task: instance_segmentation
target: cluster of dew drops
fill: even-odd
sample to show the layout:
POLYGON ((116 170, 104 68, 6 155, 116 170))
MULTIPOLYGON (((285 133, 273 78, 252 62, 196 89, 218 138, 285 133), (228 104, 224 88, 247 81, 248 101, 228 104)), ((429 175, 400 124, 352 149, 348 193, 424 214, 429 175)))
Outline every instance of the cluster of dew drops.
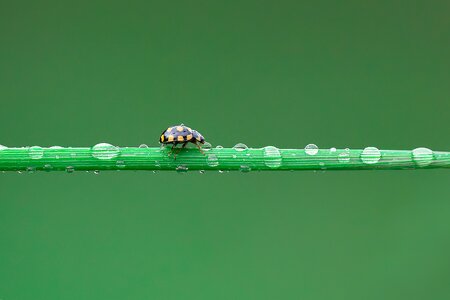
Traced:
MULTIPOLYGON (((102 160, 109 160, 117 158, 120 154, 120 148, 107 143, 99 143, 92 147, 90 152, 93 157, 102 160)), ((271 169, 275 169, 282 166, 282 158, 280 150, 273 146, 267 146, 263 148, 263 154, 264 164, 271 169)), ((417 148, 412 151, 412 159, 417 165, 422 167, 430 164, 433 159, 433 151, 427 148, 417 148)), ((366 147, 361 153, 359 159, 365 164, 372 165, 378 163, 382 157, 381 152, 377 147, 366 147)), ((341 163, 347 163, 351 161, 350 148, 346 148, 338 154, 338 150, 334 147, 324 151, 329 151, 330 154, 337 154, 337 160, 341 163)), ((44 149, 39 146, 33 146, 28 148, 28 154, 31 159, 38 160, 44 156, 44 149)), ((206 158, 206 162, 209 167, 218 168, 218 173, 224 173, 219 166, 219 160, 216 155, 207 153, 206 158)), ((319 148, 314 144, 307 144, 304 149, 305 153, 310 156, 316 156, 319 152, 319 148)), ((249 149, 245 144, 239 143, 232 148, 239 153, 243 153, 249 149)), ((251 171, 251 167, 247 164, 242 164, 239 169, 241 172, 246 173, 251 171)), ((184 165, 180 165, 175 169, 179 173, 186 173, 189 169, 184 165)), ((126 167, 124 160, 117 160, 116 163, 118 170, 126 167)), ((202 147, 203 151, 207 152, 212 149, 212 145, 207 142, 202 147)), ((72 166, 66 166, 66 173, 73 173, 76 169, 72 166)), ((52 165, 46 164, 44 170, 49 171, 53 170, 52 165)), ((35 167, 29 167, 25 170, 29 173, 34 173, 35 167)), ((8 148, 0 144, 0 153, 8 148)), ((48 149, 64 149, 63 147, 57 146, 53 146, 48 149)), ((219 151, 224 148, 219 145, 214 148, 219 151)), ((144 143, 138 148, 149 148, 144 143)), ((326 169, 325 163, 321 162, 322 169, 326 169)), ((99 170, 94 170, 93 174, 99 174, 99 170)), ((206 170, 199 170, 200 174, 204 174, 206 170)), ((233 153, 232 158, 239 157, 233 153)), ((250 156, 250 153, 246 153, 246 156, 250 156)))

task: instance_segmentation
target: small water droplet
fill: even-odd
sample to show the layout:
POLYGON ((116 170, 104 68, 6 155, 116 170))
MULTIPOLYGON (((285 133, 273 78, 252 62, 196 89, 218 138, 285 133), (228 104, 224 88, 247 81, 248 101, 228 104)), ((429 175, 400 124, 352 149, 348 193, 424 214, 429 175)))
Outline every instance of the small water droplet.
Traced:
POLYGON ((92 172, 96 175, 99 175, 100 173, 100 171, 99 170, 95 170, 92 172))
POLYGON ((380 150, 375 147, 366 147, 361 154, 360 157, 364 164, 373 164, 377 163, 380 159, 381 158, 381 154, 380 150))
POLYGON ((100 143, 92 147, 92 156, 95 158, 102 160, 108 160, 114 158, 118 156, 120 151, 118 147, 112 145, 107 143, 100 143))
POLYGON ((239 169, 242 173, 247 173, 251 171, 251 167, 247 165, 241 165, 239 169))
POLYGON ((205 170, 199 170, 200 175, 201 174, 205 174, 205 170))
POLYGON ((348 148, 343 149, 347 152, 349 152, 351 150, 348 148))
POLYGON ((314 144, 309 144, 305 146, 305 150, 306 154, 311 155, 316 155, 318 152, 318 146, 314 144))
POLYGON ((205 142, 201 147, 202 150, 206 151, 210 151, 212 149, 212 145, 208 142, 205 142))
POLYGON ((29 148, 29 155, 31 159, 41 159, 43 157, 44 153, 44 151, 42 147, 38 146, 34 146, 29 148))
POLYGON ((142 144, 138 146, 140 147, 138 148, 148 148, 148 145, 144 144, 142 144))
POLYGON ((220 164, 219 163, 217 156, 213 154, 211 154, 207 156, 207 164, 211 167, 216 167, 220 164))
POLYGON ((182 174, 187 172, 188 171, 188 167, 185 165, 180 165, 176 167, 176 170, 177 172, 182 174))
POLYGON ((222 170, 218 170, 219 173, 222 174, 225 172, 222 170))
POLYGON ((348 152, 343 152, 338 155, 338 161, 342 163, 345 163, 350 161, 350 156, 348 152))
POLYGON ((20 170, 17 171, 18 174, 22 174, 23 172, 20 170))
POLYGON ((233 148, 234 150, 239 151, 243 151, 248 150, 248 149, 247 145, 246 145, 242 143, 240 143, 236 144, 233 148))
POLYGON ((273 146, 268 146, 264 147, 264 164, 270 168, 276 168, 280 167, 282 163, 282 159, 281 154, 279 149, 273 146))
POLYGON ((418 148, 417 148, 412 151, 412 156, 413 160, 416 164, 417 165, 423 167, 423 166, 427 166, 431 163, 434 158, 433 153, 433 151, 427 148, 422 147, 418 148))
POLYGON ((43 167, 44 171, 47 171, 48 172, 52 170, 54 168, 49 164, 45 164, 43 167))
POLYGON ((28 174, 33 174, 35 171, 36 170, 35 167, 27 167, 26 170, 28 174))
POLYGON ((73 173, 75 170, 73 166, 67 166, 66 168, 66 172, 69 173, 73 173))
POLYGON ((232 158, 235 158, 233 159, 237 158, 237 155, 232 155, 232 158))
POLYGON ((223 149, 223 146, 219 145, 215 147, 217 148, 215 149, 219 150, 223 149))
POLYGON ((331 149, 330 147, 330 152, 334 153, 335 152, 338 150, 334 147, 332 147, 331 149))

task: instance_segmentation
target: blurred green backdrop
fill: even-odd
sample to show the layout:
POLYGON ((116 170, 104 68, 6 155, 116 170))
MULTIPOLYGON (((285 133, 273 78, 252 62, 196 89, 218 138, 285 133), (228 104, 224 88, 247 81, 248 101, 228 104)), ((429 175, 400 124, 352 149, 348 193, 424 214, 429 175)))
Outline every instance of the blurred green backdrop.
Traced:
MULTIPOLYGON (((276 1, 0 1, 0 144, 11 146, 88 146, 105 141, 119 146, 156 145, 160 132, 170 125, 182 122, 199 130, 214 145, 232 146, 239 141, 253 147, 272 145, 287 148, 301 148, 315 142, 319 147, 405 149, 425 146, 435 150, 450 150, 448 137, 450 101, 450 5, 448 1, 276 1)), ((450 293, 450 173, 446 170, 394 171, 197 174, 136 172, 84 173, 0 174, 0 300, 41 299, 448 299, 450 293)))

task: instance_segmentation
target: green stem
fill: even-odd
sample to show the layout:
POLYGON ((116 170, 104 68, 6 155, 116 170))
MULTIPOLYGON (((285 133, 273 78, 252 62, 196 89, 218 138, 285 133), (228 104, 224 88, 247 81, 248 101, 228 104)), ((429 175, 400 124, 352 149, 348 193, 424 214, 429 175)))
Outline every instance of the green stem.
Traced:
POLYGON ((363 150, 334 149, 280 149, 270 146, 262 148, 222 148, 204 149, 204 156, 197 148, 181 149, 176 158, 169 156, 170 148, 164 148, 130 147, 120 148, 107 144, 100 144, 90 148, 66 148, 58 147, 44 148, 38 147, 16 148, 0 147, 0 171, 64 171, 127 170, 175 170, 182 172, 189 170, 240 170, 244 172, 252 170, 358 170, 381 169, 391 170, 412 169, 450 168, 450 152, 433 152, 425 148, 421 148, 413 150, 379 150, 375 148, 367 148, 363 150))

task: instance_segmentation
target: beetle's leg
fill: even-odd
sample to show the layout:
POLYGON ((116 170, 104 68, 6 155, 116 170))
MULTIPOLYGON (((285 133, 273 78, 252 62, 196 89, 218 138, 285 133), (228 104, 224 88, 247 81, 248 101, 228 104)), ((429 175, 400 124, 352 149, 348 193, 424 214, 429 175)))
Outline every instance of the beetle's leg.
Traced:
POLYGON ((200 152, 204 155, 205 155, 204 151, 202 150, 200 144, 198 144, 197 142, 195 143, 200 152))
POLYGON ((175 147, 176 149, 177 144, 175 143, 173 143, 171 148, 168 154, 168 156, 172 156, 170 155, 175 154, 174 151, 175 147))

